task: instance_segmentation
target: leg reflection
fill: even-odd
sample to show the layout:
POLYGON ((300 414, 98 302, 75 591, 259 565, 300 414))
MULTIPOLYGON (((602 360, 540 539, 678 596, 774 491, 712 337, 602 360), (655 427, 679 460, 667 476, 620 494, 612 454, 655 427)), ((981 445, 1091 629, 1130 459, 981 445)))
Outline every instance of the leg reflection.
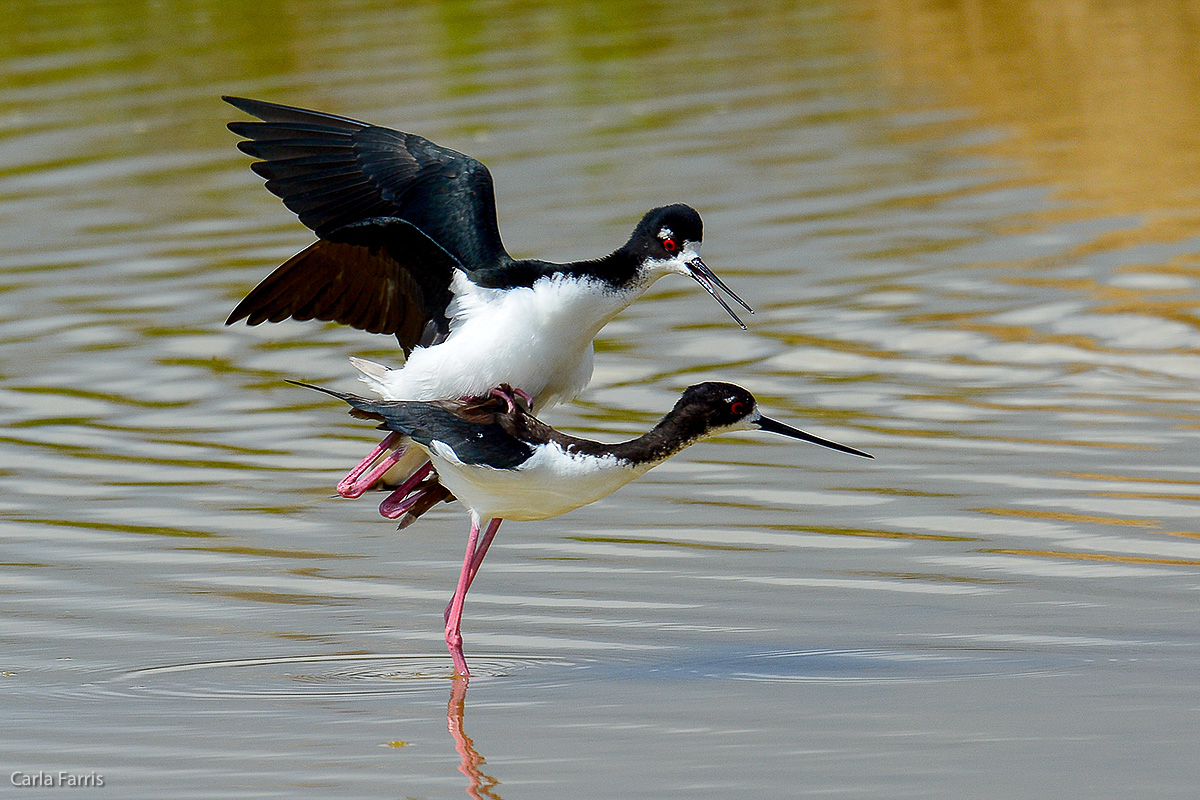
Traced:
POLYGON ((464 722, 465 698, 468 682, 464 676, 456 675, 452 681, 452 689, 447 712, 447 723, 461 761, 459 769, 471 782, 466 791, 469 797, 478 800, 485 798, 492 800, 502 800, 493 790, 500 782, 480 771, 485 759, 478 754, 471 739, 466 735, 463 728, 464 722))

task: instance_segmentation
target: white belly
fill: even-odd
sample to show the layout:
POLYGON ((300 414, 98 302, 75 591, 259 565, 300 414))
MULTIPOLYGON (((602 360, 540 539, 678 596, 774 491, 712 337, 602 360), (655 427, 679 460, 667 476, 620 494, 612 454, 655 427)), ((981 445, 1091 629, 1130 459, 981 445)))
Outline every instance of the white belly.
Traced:
POLYGON ((544 519, 562 514, 605 497, 651 468, 651 464, 632 466, 616 459, 569 455, 555 446, 543 448, 519 468, 512 470, 501 470, 480 466, 462 464, 448 448, 434 441, 431 456, 442 483, 465 505, 483 519, 498 518, 516 520, 544 519))

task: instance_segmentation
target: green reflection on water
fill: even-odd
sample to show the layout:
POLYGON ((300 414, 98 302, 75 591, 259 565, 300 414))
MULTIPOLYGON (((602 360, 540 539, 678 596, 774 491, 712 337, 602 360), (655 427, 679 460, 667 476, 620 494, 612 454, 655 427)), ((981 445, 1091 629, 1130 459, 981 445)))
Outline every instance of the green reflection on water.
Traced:
POLYGON ((29 524, 138 534, 173 537, 196 538, 207 538, 220 536, 214 532, 157 525, 144 525, 124 524, 77 520, 35 519, 22 518, 19 522, 29 524))

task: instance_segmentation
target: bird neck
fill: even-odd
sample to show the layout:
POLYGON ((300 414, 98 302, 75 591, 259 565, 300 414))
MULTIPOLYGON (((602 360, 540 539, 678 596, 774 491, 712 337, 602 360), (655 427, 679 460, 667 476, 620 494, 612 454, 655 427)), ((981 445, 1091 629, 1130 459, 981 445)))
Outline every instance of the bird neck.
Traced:
POLYGON ((562 265, 562 271, 577 278, 592 278, 603 282, 617 291, 624 291, 639 283, 643 276, 639 259, 633 254, 622 248, 602 258, 562 265))
POLYGON ((641 277, 640 260, 634 255, 623 248, 601 258, 561 264, 534 259, 508 260, 502 265, 473 272, 472 279, 479 286, 496 289, 529 288, 543 278, 567 277, 579 280, 592 280, 605 284, 614 291, 622 291, 637 283, 641 277))
POLYGON ((527 414, 497 415, 496 419, 511 435, 534 444, 556 444, 567 453, 602 458, 613 458, 625 466, 641 471, 647 470, 671 457, 704 436, 708 431, 705 421, 700 416, 671 412, 652 429, 639 437, 615 444, 608 444, 571 436, 556 430, 527 414))
POLYGON ((635 464, 646 464, 648 468, 666 460, 702 438, 708 432, 704 418, 688 414, 670 413, 648 432, 636 438, 610 446, 610 452, 617 458, 635 464))

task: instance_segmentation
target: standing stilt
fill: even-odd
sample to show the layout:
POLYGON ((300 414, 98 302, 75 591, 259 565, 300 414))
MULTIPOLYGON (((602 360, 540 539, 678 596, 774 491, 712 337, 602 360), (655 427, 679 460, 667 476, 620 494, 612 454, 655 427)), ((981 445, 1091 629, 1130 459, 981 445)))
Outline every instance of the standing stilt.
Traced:
MULTIPOLYGON (((499 517, 491 520, 473 555, 467 582, 467 591, 469 589, 502 520, 499 517)), ((448 622, 454 599, 445 608, 444 619, 448 622)))
MULTIPOLYGON (((378 420, 391 430, 409 437, 431 460, 443 492, 450 492, 471 511, 471 529, 456 591, 445 613, 445 638, 458 674, 469 676, 462 649, 461 623, 465 598, 503 518, 542 519, 553 517, 600 499, 702 438, 731 431, 758 429, 870 459, 870 454, 805 432, 762 415, 752 394, 734 384, 707 382, 688 387, 669 413, 650 431, 626 442, 607 444, 579 438, 553 430, 533 417, 512 389, 500 387, 492 394, 504 401, 504 411, 492 397, 448 403, 377 401, 324 389, 319 390, 347 401, 363 417, 378 420)), ((409 521, 410 496, 393 505, 391 497, 383 509, 401 516, 403 525, 409 521)), ((430 495, 428 504, 410 507, 423 510, 448 495, 430 495)), ((414 487, 412 494, 421 495, 432 490, 424 481, 414 487)))
POLYGON ((449 613, 446 615, 445 640, 454 663, 456 674, 466 677, 470 675, 462 650, 461 621, 465 597, 470 584, 471 570, 475 558, 480 529, 480 519, 473 513, 467 546, 457 588, 450 605, 449 613))

